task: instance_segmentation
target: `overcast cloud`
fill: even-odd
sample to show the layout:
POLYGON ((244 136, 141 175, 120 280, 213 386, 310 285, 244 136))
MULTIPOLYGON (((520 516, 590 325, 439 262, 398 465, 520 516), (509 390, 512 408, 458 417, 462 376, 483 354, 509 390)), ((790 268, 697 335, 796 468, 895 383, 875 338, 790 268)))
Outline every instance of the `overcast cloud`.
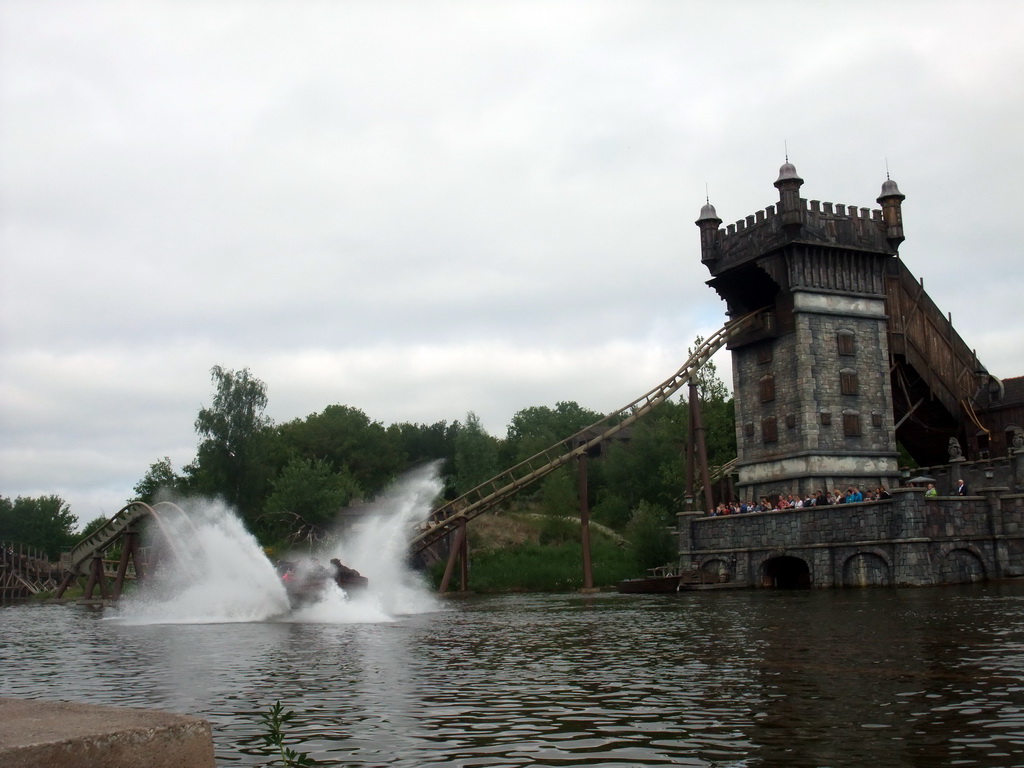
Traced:
MULTIPOLYGON (((268 386, 270 416, 279 423, 346 403, 385 423, 463 420, 471 410, 499 437, 520 408, 571 399, 600 412, 618 408, 676 371, 697 334, 708 335, 724 323, 724 306, 706 283, 695 222, 707 189, 720 217, 730 223, 778 200, 774 182, 787 145, 809 198, 873 207, 888 168, 905 196, 903 258, 993 374, 1024 375, 1024 346, 1017 314, 1023 287, 1018 227, 1024 182, 1020 128, 1024 122, 1024 2, 709 3, 665 2, 362 2, 285 0, 202 2, 0 0, 0 496, 60 494, 83 523, 121 508, 151 463, 167 454, 178 470, 195 456, 195 414, 212 399, 210 367, 248 368, 268 386)), ((722 354, 715 361, 728 381, 730 361, 722 354)))

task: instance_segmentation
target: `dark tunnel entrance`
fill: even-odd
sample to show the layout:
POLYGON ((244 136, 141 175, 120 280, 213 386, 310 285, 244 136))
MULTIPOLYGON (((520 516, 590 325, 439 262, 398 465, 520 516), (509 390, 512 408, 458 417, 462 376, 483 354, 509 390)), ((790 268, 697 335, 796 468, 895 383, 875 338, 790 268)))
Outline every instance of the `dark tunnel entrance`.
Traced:
POLYGON ((766 561, 762 568, 762 587, 785 589, 802 589, 811 587, 811 581, 809 567, 803 559, 790 556, 779 556, 766 561))

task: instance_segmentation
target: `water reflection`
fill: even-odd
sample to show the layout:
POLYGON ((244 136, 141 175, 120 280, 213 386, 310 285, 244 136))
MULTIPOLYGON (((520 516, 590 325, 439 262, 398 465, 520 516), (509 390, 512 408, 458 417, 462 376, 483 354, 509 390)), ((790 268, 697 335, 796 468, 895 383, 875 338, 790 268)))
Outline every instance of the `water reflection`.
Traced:
POLYGON ((517 596, 452 600, 435 611, 379 623, 257 623, 127 626, 103 620, 102 614, 73 606, 16 607, 0 611, 0 695, 159 707, 206 716, 213 724, 219 764, 264 765, 269 761, 260 745, 258 715, 279 699, 299 716, 289 733, 293 745, 325 765, 393 766, 652 765, 734 766, 947 765, 1009 766, 1024 764, 1024 585, 943 589, 779 592, 758 591, 676 596, 517 596))

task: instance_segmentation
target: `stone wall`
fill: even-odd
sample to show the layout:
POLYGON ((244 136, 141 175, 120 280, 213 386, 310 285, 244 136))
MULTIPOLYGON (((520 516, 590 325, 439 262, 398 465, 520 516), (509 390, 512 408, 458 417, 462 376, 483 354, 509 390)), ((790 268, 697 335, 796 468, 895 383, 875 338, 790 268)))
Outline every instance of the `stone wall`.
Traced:
POLYGON ((1009 494, 1007 488, 975 489, 976 496, 925 498, 923 489, 896 489, 891 500, 716 517, 680 516, 680 568, 700 568, 718 573, 727 572, 732 580, 754 586, 770 586, 778 563, 806 569, 810 587, 859 586, 918 586, 968 582, 1024 575, 1024 494, 1009 494))
POLYGON ((954 463, 928 467, 919 467, 907 472, 913 475, 933 478, 940 494, 953 492, 959 479, 964 479, 970 492, 985 486, 1006 487, 1015 492, 1024 491, 1024 452, 1007 457, 998 457, 987 460, 954 462, 954 463))
POLYGON ((840 296, 800 292, 795 295, 794 331, 769 340, 733 349, 735 403, 737 409, 738 493, 748 500, 793 493, 805 498, 815 491, 857 485, 863 488, 890 487, 897 473, 895 431, 892 415, 884 304, 880 298, 840 296))

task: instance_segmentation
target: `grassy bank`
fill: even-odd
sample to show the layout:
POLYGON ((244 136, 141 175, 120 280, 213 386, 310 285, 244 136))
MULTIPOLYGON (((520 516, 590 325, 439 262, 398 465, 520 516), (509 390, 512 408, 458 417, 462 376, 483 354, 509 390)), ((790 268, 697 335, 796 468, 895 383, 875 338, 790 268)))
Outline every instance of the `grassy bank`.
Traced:
MULTIPOLYGON (((526 513, 512 513, 500 515, 484 515, 470 522, 470 591, 485 593, 514 592, 520 591, 555 592, 574 591, 583 587, 583 561, 579 520, 526 513)), ((639 568, 632 548, 619 536, 599 526, 591 526, 591 557, 594 587, 609 587, 623 579, 637 575, 639 568)), ((436 587, 440 582, 446 564, 438 563, 430 570, 436 587)), ((458 589, 458 573, 449 588, 458 589)))

